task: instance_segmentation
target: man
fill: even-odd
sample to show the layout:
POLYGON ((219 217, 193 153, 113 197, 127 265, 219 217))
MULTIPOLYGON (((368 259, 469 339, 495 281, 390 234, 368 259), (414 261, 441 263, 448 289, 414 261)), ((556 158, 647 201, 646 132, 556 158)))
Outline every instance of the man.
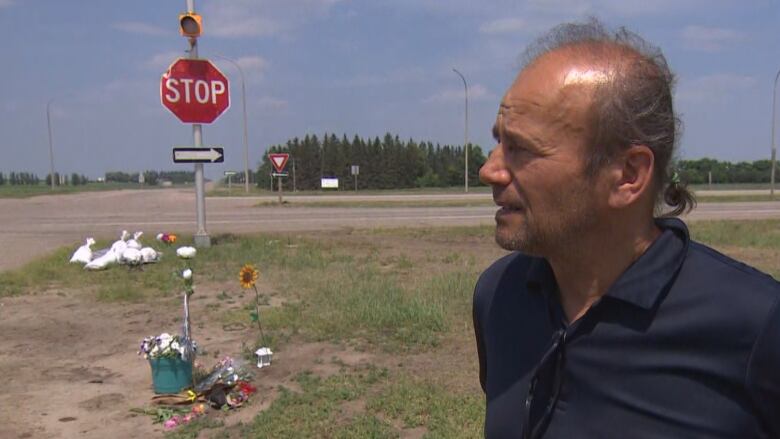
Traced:
POLYGON ((678 126, 672 103, 672 77, 662 53, 625 29, 611 35, 596 21, 559 26, 529 50, 526 64, 502 100, 494 128, 497 145, 480 171, 480 180, 491 185, 497 206, 495 239, 502 248, 515 251, 494 263, 482 275, 475 289, 474 318, 482 386, 486 394, 485 435, 490 438, 779 438, 780 426, 780 285, 772 278, 689 239, 688 229, 675 216, 691 207, 692 199, 670 168, 678 126), (671 206, 671 215, 655 218, 662 201, 671 206))

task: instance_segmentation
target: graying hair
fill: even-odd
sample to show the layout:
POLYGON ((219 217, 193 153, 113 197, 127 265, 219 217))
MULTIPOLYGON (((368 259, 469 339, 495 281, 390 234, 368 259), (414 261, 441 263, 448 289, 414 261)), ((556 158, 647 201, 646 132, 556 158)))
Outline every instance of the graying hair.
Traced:
POLYGON ((608 31, 595 17, 581 23, 566 23, 556 27, 530 45, 521 58, 522 68, 527 67, 545 54, 564 48, 573 50, 577 57, 612 67, 610 80, 595 87, 592 103, 592 121, 594 128, 589 142, 591 147, 586 162, 585 173, 592 178, 622 150, 632 145, 644 145, 651 149, 655 157, 654 174, 656 178, 656 211, 660 213, 665 202, 672 209, 663 216, 676 216, 691 210, 695 205, 695 199, 672 169, 677 140, 681 131, 681 122, 674 112, 672 95, 675 79, 661 50, 646 41, 638 35, 622 27, 614 32, 608 31))

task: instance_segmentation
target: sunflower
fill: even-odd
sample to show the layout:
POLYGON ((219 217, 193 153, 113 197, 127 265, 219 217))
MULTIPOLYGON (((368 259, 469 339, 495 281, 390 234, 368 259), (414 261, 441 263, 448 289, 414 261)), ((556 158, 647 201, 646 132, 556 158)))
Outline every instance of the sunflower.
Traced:
POLYGON ((246 264, 241 268, 239 275, 239 280, 242 287, 246 289, 254 287, 257 280, 259 276, 259 272, 250 264, 246 264))

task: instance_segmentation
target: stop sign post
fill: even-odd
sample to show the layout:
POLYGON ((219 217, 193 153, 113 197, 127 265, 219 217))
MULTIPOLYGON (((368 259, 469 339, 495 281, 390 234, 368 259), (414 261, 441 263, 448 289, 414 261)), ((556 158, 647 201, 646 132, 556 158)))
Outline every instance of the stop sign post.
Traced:
MULTIPOLYGON (((179 58, 175 61, 162 76, 160 86, 161 104, 183 122, 192 124, 193 140, 193 148, 203 148, 202 124, 210 124, 229 108, 230 104, 228 79, 210 61, 198 58, 197 38, 190 38, 190 59, 179 58)), ((203 163, 194 163, 195 179, 197 230, 193 238, 196 247, 208 247, 212 244, 206 228, 204 174, 203 163)), ((194 8, 190 4, 188 10, 194 13, 194 8)))
POLYGON ((205 124, 211 123, 230 107, 229 81, 216 66, 206 59, 185 59, 181 58, 176 60, 162 76, 160 90, 162 104, 184 123, 205 124))

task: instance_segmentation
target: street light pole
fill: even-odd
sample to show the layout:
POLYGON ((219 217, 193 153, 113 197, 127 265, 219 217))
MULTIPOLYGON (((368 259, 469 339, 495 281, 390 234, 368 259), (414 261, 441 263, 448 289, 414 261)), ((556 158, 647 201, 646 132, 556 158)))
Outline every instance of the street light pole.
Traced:
POLYGON ((216 57, 231 63, 237 68, 240 74, 241 78, 242 104, 243 110, 243 124, 244 146, 245 184, 245 192, 249 194, 249 156, 248 139, 247 116, 246 104, 245 81, 245 76, 243 70, 240 66, 237 61, 221 55, 217 54, 216 57))
POLYGON ((53 149, 52 132, 51 128, 50 107, 54 99, 52 97, 47 103, 46 109, 47 117, 48 136, 49 144, 50 168, 50 179, 51 189, 55 190, 54 160, 53 149))
POLYGON ((468 139, 468 86, 465 77, 457 69, 453 68, 452 70, 459 75, 463 82, 465 91, 465 115, 464 154, 465 158, 464 163, 464 191, 468 193, 468 150, 469 146, 468 139))
POLYGON ((776 120, 775 115, 776 101, 778 78, 780 78, 780 71, 779 69, 774 80, 773 95, 772 117, 771 122, 772 126, 771 133, 771 157, 770 188, 770 198, 774 201, 775 176, 776 162, 776 155, 775 132, 776 120))

